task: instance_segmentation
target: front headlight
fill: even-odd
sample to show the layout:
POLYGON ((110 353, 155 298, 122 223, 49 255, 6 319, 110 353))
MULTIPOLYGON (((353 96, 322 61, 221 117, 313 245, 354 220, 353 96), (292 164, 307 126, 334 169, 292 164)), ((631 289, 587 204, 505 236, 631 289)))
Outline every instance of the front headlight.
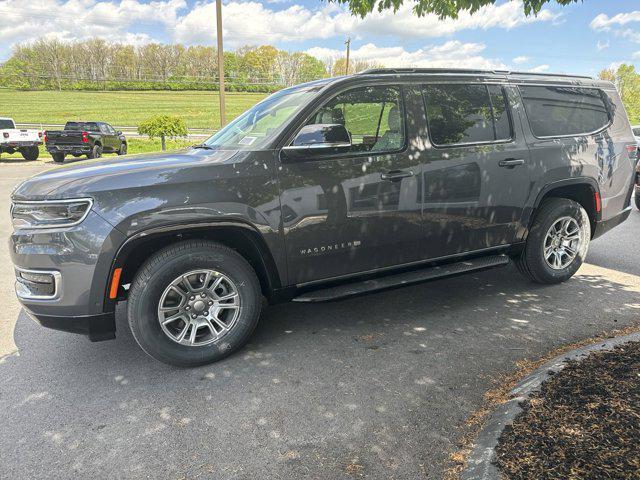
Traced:
POLYGON ((58 200, 36 201, 18 201, 12 202, 11 211, 12 222, 14 228, 58 228, 74 226, 82 222, 87 215, 93 203, 92 199, 82 199, 58 200))

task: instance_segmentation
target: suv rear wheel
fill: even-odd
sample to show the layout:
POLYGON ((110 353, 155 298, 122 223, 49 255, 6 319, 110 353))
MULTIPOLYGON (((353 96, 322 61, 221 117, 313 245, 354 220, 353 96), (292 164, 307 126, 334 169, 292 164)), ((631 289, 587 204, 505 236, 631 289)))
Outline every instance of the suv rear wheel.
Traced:
POLYGON ((588 215, 582 206, 574 201, 562 198, 552 198, 544 202, 537 213, 530 231, 524 250, 516 260, 519 270, 526 276, 537 283, 550 284, 563 282, 572 277, 581 265, 586 256, 591 235, 591 229, 588 215))
POLYGON ((153 255, 139 270, 130 288, 127 312, 129 323, 135 339, 145 352, 162 362, 181 367, 192 367, 217 361, 234 352, 246 343, 258 323, 262 301, 259 281, 253 269, 242 256, 225 246, 211 241, 190 240, 174 244, 153 255))
POLYGON ((52 158, 55 163, 63 163, 65 158, 65 154, 63 153, 52 153, 52 158))
POLYGON ((640 193, 635 193, 635 202, 636 206, 640 211, 640 193))

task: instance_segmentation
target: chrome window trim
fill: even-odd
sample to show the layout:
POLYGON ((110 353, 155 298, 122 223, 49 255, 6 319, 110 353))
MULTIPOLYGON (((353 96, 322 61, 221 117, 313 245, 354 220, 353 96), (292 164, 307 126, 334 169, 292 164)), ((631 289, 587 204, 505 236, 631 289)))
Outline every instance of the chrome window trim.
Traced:
POLYGON ((20 229, 29 230, 54 229, 69 228, 78 225, 84 221, 93 207, 93 199, 89 197, 84 197, 82 198, 75 198, 71 199, 26 201, 18 200, 12 200, 10 210, 11 219, 13 222, 13 210, 16 205, 62 205, 70 203, 86 202, 88 203, 88 207, 80 219, 71 223, 61 224, 49 224, 34 226, 19 227, 20 229))
MULTIPOLYGON (((60 272, 55 270, 39 270, 27 269, 15 266, 14 268, 16 272, 46 275, 51 275, 54 280, 54 293, 51 295, 21 295, 16 286, 15 291, 19 299, 30 300, 56 300, 60 298, 62 290, 62 276, 60 272)), ((16 277, 16 284, 19 282, 16 277)))

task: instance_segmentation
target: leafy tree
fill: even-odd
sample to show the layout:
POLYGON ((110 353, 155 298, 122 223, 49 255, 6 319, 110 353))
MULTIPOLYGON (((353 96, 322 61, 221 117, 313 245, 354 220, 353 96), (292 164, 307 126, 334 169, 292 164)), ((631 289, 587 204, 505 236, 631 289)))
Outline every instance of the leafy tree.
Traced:
POLYGON ((628 115, 629 119, 632 124, 640 123, 640 75, 635 71, 635 67, 632 65, 621 64, 616 71, 612 69, 600 71, 599 77, 604 80, 612 81, 615 85, 620 95, 628 115))
POLYGON ((306 82, 326 77, 327 74, 324 63, 318 59, 306 53, 300 52, 296 54, 300 57, 298 76, 298 82, 306 82))
MULTIPOLYGON (((441 18, 457 18, 460 12, 467 11, 472 14, 479 10, 483 6, 495 4, 498 0, 417 0, 413 9, 414 13, 419 16, 423 16, 432 13, 437 15, 441 18)), ((385 10, 393 10, 395 13, 402 5, 405 0, 328 0, 336 3, 347 4, 349 10, 355 15, 363 17, 376 10, 381 12, 385 10)), ((523 0, 523 8, 526 15, 536 15, 546 3, 556 3, 563 6, 578 2, 582 0, 523 0)))
POLYGON ((174 139, 177 137, 186 137, 188 133, 187 128, 182 118, 165 115, 160 115, 151 118, 145 121, 138 126, 138 133, 149 136, 151 139, 160 137, 163 151, 166 149, 166 137, 174 139))

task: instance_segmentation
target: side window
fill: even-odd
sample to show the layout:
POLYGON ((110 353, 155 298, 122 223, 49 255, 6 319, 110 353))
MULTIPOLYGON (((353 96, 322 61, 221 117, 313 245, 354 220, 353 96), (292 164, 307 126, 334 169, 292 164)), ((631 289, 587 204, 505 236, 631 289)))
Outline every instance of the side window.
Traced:
POLYGON ((106 127, 109 134, 114 135, 116 134, 115 130, 111 125, 107 124, 105 124, 106 127))
POLYGON ((353 89, 339 94, 324 105, 312 118, 307 124, 343 124, 350 135, 352 144, 351 151, 355 153, 364 152, 372 152, 379 153, 396 151, 401 149, 405 144, 404 127, 404 117, 401 100, 400 89, 396 87, 380 86, 371 86, 353 89))
POLYGON ((100 128, 100 132, 104 134, 110 134, 108 127, 104 124, 100 123, 102 124, 98 124, 99 128, 100 128))
POLYGON ((478 143, 507 140, 511 137, 511 131, 508 108, 502 87, 479 84, 431 84, 424 87, 424 92, 427 109, 427 116, 430 135, 433 143, 438 146, 472 143, 478 143))
POLYGON ((576 87, 540 86, 521 86, 520 89, 526 112, 533 134, 538 137, 549 137, 567 135, 582 135, 591 133, 606 127, 610 122, 609 114, 600 90, 576 87))

